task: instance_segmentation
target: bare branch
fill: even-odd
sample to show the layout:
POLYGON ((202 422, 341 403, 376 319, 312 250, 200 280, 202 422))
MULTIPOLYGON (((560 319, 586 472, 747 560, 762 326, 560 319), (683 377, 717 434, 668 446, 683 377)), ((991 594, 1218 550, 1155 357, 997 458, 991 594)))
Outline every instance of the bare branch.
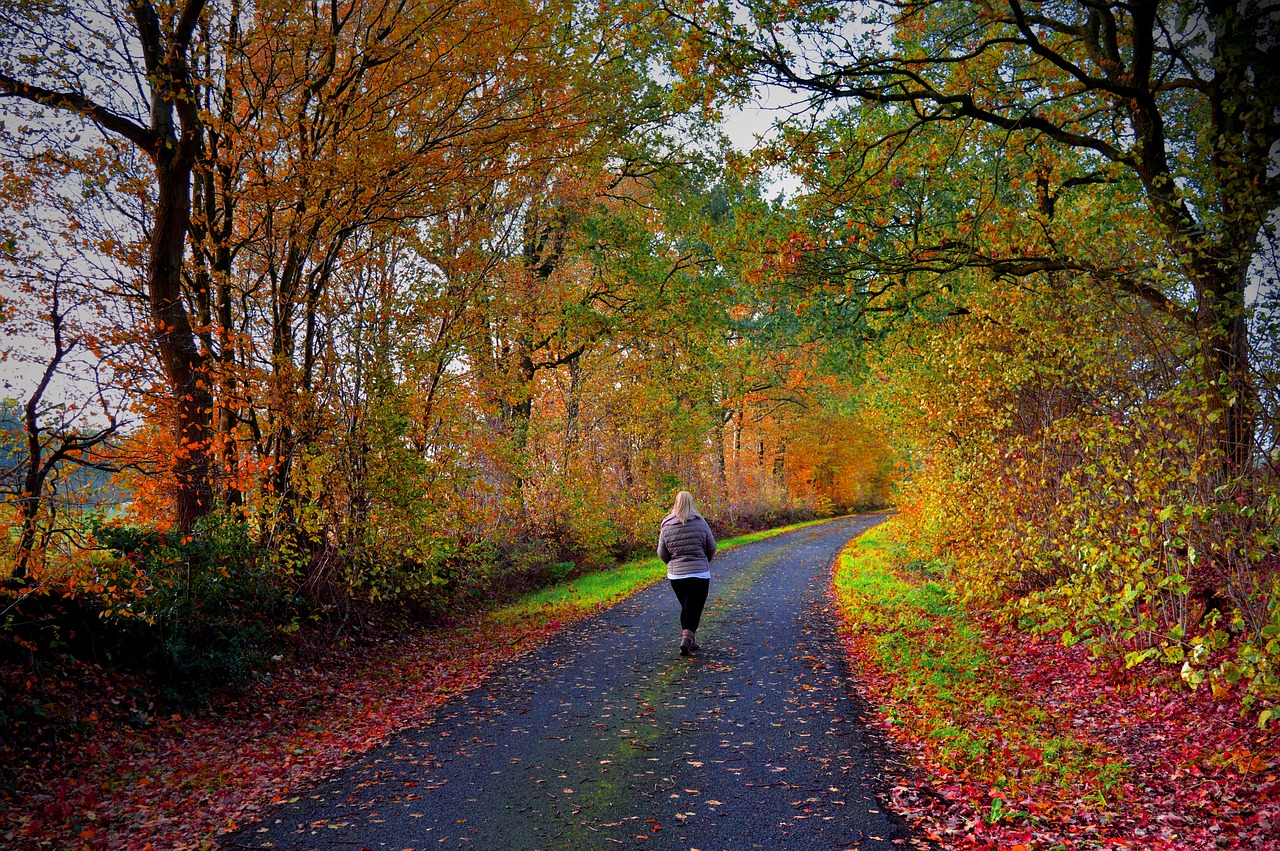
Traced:
POLYGON ((158 134, 125 117, 112 112, 79 93, 54 90, 19 80, 0 72, 0 97, 14 97, 51 108, 80 115, 94 122, 100 126, 129 140, 150 156, 154 157, 160 142, 158 134))

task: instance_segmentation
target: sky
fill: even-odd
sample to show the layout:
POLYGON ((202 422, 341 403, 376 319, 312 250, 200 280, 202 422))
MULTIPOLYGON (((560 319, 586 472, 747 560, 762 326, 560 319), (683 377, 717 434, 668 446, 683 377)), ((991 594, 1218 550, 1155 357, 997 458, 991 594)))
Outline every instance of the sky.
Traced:
MULTIPOLYGON (((749 153, 757 147, 762 139, 767 140, 772 138, 775 132, 774 125, 779 118, 785 117, 804 105, 804 101, 784 89, 773 86, 757 86, 752 101, 742 106, 725 110, 722 128, 736 149, 743 154, 749 153)), ((766 174, 771 190, 792 198, 800 188, 800 181, 793 175, 782 169, 772 169, 766 174)))

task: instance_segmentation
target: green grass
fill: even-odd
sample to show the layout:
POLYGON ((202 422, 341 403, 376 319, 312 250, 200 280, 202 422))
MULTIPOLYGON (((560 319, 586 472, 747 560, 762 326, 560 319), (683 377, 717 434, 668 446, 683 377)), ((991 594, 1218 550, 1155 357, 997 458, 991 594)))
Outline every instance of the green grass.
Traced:
MULTIPOLYGON (((1087 788, 1108 792, 1124 773, 1123 765, 1093 744, 1068 736, 1056 736, 1039 732, 1046 718, 1045 709, 1018 689, 984 645, 983 627, 958 601, 948 583, 931 578, 939 572, 909 564, 892 539, 892 523, 876 527, 851 543, 841 555, 833 582, 847 630, 855 636, 861 665, 872 667, 872 677, 880 683, 883 709, 906 738, 920 743, 929 762, 954 776, 958 775, 987 788, 1003 789, 1021 786, 1024 792, 1045 783, 1065 791, 1087 788)), ((992 812, 997 818, 1011 814, 992 812)))
MULTIPOLYGON (((531 593, 512 604, 495 611, 487 617, 492 623, 499 624, 535 619, 562 620, 582 615, 612 604, 665 577, 665 569, 657 557, 625 563, 615 568, 590 574, 531 593)), ((816 520, 743 535, 717 542, 719 552, 789 532, 830 521, 816 520)))

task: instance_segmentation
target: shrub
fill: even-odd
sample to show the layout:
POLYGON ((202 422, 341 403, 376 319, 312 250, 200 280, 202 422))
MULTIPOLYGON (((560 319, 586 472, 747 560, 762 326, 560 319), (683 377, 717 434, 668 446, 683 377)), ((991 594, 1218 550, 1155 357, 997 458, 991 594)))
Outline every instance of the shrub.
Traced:
POLYGON ((288 594, 274 580, 266 559, 251 539, 246 523, 215 514, 203 519, 191 533, 161 532, 132 526, 101 524, 94 530, 98 542, 138 576, 146 590, 141 597, 119 609, 101 612, 115 630, 115 642, 138 662, 162 673, 179 695, 203 697, 214 689, 240 687, 257 676, 282 638, 276 625, 294 622, 288 594))

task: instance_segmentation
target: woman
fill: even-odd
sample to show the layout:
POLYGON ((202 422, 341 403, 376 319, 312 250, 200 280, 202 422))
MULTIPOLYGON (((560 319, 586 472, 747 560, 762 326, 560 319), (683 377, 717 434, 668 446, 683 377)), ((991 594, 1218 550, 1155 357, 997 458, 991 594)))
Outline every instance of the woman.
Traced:
POLYGON ((689 491, 680 491, 670 512, 662 521, 658 544, 658 556, 667 567, 668 578, 681 606, 680 624, 682 628, 680 654, 686 656, 699 649, 695 635, 708 594, 710 575, 710 563, 716 552, 716 541, 705 519, 694 510, 694 499, 689 491))

